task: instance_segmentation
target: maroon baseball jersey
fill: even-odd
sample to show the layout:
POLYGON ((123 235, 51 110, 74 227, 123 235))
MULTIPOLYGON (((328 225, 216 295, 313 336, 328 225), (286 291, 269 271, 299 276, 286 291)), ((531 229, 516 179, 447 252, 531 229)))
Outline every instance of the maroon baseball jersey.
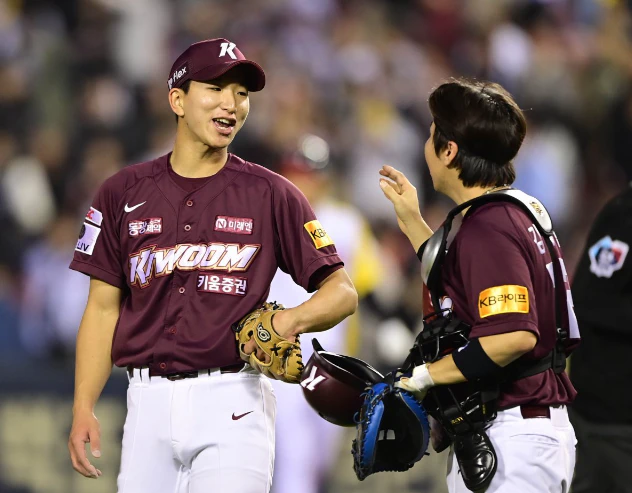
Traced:
MULTIPOLYGON (((530 217, 516 205, 496 202, 487 204, 468 212, 447 253, 443 278, 445 291, 452 301, 455 315, 472 326, 471 338, 524 330, 534 333, 539 338, 535 348, 522 358, 535 360, 546 356, 554 347, 556 340, 556 318, 552 260, 544 241, 530 217)), ((525 404, 555 405, 571 403, 576 393, 566 373, 556 374, 551 370, 503 385, 498 407, 503 409, 525 404)), ((573 341, 579 338, 568 282, 566 278, 568 308, 563 312, 564 323, 573 341)), ((561 251, 556 243, 557 253, 561 259, 561 251)), ((562 259, 562 272, 566 272, 562 259)))
POLYGON ((174 176, 168 154, 155 160, 127 167, 106 181, 99 191, 82 227, 71 268, 123 289, 123 302, 113 341, 112 356, 116 366, 149 366, 152 373, 161 374, 225 366, 240 363, 232 325, 267 299, 270 283, 278 267, 290 274, 296 283, 312 292, 324 272, 331 272, 343 266, 332 241, 317 220, 311 207, 300 191, 286 179, 262 167, 229 154, 227 164, 215 175, 205 179, 188 179, 174 176))

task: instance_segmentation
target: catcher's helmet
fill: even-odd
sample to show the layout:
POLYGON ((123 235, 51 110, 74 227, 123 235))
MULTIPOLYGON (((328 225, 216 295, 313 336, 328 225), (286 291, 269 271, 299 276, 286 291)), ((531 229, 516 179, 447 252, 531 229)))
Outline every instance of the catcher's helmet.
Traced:
POLYGON ((376 383, 380 382, 385 378, 378 371, 363 361, 359 359, 325 351, 316 339, 312 339, 314 352, 307 363, 302 375, 300 384, 303 389, 304 396, 313 409, 324 419, 339 426, 355 426, 354 415, 361 409, 363 402, 362 394, 369 387, 376 383))

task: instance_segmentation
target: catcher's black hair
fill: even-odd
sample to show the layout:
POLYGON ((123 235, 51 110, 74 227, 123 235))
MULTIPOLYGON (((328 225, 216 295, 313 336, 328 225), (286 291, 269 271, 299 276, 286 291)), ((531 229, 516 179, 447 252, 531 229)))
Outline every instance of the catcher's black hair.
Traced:
MULTIPOLYGON (((190 87, 191 79, 187 80, 180 86, 180 90, 181 88, 185 94, 188 94, 190 87)), ((176 120, 176 124, 178 122, 180 117, 176 114, 175 116, 176 120)))
POLYGON ((509 185, 515 181, 515 170, 512 162, 523 142, 526 132, 526 121, 522 111, 509 93, 499 84, 462 78, 450 80, 434 89, 429 98, 429 108, 435 124, 433 140, 434 149, 437 154, 445 149, 451 140, 458 145, 458 152, 448 167, 459 170, 459 178, 466 187, 479 186, 483 187, 509 185))

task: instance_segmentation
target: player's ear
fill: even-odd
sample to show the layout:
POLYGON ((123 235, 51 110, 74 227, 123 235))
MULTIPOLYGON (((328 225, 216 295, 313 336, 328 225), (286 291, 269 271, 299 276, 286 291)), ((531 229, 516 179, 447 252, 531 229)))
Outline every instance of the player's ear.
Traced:
POLYGON ((184 116, 184 109, 183 104, 184 94, 185 94, 183 90, 179 88, 172 88, 169 93, 169 100, 170 106, 172 110, 177 116, 182 117, 184 116))
POLYGON ((448 141, 447 145, 443 151, 441 157, 443 162, 447 167, 451 163, 456 156, 458 152, 458 146, 456 142, 452 141, 448 141))

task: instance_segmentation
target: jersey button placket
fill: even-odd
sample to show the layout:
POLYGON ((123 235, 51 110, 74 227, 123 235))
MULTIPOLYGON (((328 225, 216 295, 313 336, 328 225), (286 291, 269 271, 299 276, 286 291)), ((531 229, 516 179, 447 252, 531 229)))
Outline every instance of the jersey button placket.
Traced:
POLYGON ((167 368, 167 364, 163 362, 159 364, 159 367, 161 370, 165 370, 167 368))
MULTIPOLYGON (((193 209, 194 201, 191 199, 187 199, 181 203, 179 217, 179 224, 180 232, 177 236, 178 243, 183 244, 196 244, 200 239, 194 236, 193 228, 197 223, 196 211, 193 209)), ((182 314, 186 312, 186 308, 189 302, 190 302, 186 286, 194 272, 179 269, 175 269, 173 273, 173 279, 174 287, 181 296, 172 299, 176 307, 176 311, 182 314)), ((175 326, 171 326, 166 331, 166 338, 172 345, 176 343, 178 330, 175 326)), ((185 315, 182 322, 187 323, 185 315)))

